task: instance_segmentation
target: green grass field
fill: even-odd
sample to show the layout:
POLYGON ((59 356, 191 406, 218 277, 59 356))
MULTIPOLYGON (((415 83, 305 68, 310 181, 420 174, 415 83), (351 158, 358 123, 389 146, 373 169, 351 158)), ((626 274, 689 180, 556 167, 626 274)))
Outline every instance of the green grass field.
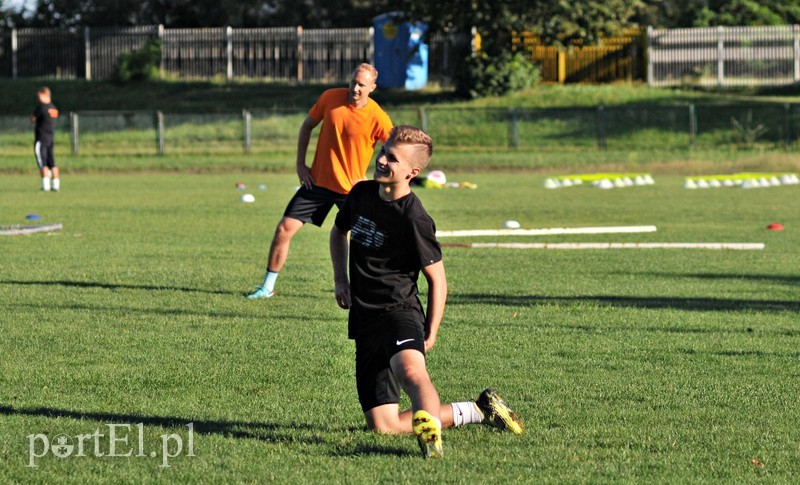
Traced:
POLYGON ((764 251, 652 250, 577 251, 444 248, 451 293, 439 341, 429 356, 429 369, 443 400, 473 399, 487 384, 495 387, 525 420, 527 430, 521 437, 477 426, 445 431, 443 461, 423 462, 413 437, 377 436, 365 431, 354 388, 352 343, 346 339, 346 315, 333 301, 327 238, 329 226, 301 230, 279 282, 279 296, 269 301, 249 302, 242 297, 261 277, 271 233, 297 182, 290 173, 250 172, 218 174, 148 173, 64 175, 60 194, 41 194, 35 174, 0 176, 0 225, 25 224, 26 214, 40 214, 43 223, 63 223, 61 232, 0 237, 0 482, 288 482, 404 483, 567 482, 793 482, 800 472, 800 408, 797 404, 800 352, 800 278, 798 188, 684 190, 681 176, 656 177, 656 185, 604 191, 583 187, 546 191, 543 177, 527 172, 447 172, 451 180, 476 182, 478 189, 416 190, 441 230, 499 228, 503 220, 517 219, 525 228, 654 224, 659 231, 647 234, 505 238, 512 241, 764 242, 764 251), (47 454, 40 437, 76 439, 97 432, 97 439, 85 442, 84 456, 47 454), (252 205, 240 203, 236 182, 245 183, 257 199, 252 205), (95 456, 110 451, 109 425, 117 425, 116 453, 132 456, 95 456), (784 232, 767 231, 771 222, 783 223, 784 232))

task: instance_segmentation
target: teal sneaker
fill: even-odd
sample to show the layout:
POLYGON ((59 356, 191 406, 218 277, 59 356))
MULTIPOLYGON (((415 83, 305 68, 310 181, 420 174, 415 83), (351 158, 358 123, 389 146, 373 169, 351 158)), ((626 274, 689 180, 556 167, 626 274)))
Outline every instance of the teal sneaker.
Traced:
POLYGON ((248 299, 266 299, 270 298, 275 295, 275 292, 273 291, 268 292, 266 289, 260 286, 255 286, 256 290, 245 297, 248 299))

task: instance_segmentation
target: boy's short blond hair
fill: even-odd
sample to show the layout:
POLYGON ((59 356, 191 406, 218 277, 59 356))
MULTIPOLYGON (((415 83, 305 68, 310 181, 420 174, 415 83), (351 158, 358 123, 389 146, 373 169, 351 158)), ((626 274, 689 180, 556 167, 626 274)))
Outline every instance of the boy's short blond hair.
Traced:
POLYGON ((398 145, 414 145, 414 151, 410 162, 413 167, 424 169, 428 164, 432 156, 433 150, 432 138, 424 131, 416 127, 405 125, 396 125, 390 132, 389 140, 398 145))
POLYGON ((50 88, 46 86, 42 86, 38 88, 37 93, 38 94, 44 94, 49 96, 51 93, 50 88))

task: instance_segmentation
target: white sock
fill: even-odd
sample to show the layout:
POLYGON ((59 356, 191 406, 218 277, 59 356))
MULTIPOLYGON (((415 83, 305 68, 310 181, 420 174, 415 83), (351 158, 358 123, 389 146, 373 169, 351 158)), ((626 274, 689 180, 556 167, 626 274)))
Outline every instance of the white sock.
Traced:
POLYGON ((483 415, 475 403, 471 401, 465 402, 456 402, 450 403, 453 411, 453 418, 455 427, 468 424, 482 423, 483 419, 483 415))
POLYGON ((42 180, 42 189, 45 191, 50 191, 51 189, 50 178, 48 177, 43 177, 42 180))
POLYGON ((278 272, 274 272, 269 270, 267 270, 262 286, 268 293, 274 291, 274 286, 276 281, 279 274, 278 272))
POLYGON ((60 179, 58 178, 53 178, 52 181, 52 189, 57 191, 60 190, 60 179))

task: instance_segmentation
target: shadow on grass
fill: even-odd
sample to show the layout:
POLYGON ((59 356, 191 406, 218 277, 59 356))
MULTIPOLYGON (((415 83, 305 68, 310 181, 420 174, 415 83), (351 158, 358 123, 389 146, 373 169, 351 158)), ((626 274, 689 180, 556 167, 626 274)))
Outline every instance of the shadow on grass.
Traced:
POLYGON ((95 288, 111 290, 133 290, 193 292, 224 295, 236 294, 238 293, 218 290, 206 290, 194 288, 162 285, 138 285, 80 281, 58 280, 34 281, 1 280, 0 284, 13 285, 24 285, 37 286, 41 285, 50 286, 59 286, 77 288, 95 288))
MULTIPOLYGON (((785 284, 791 286, 800 286, 800 276, 796 275, 755 274, 732 274, 710 273, 637 273, 641 275, 661 277, 709 280, 715 281, 720 280, 751 281, 765 283, 785 284)), ((631 273, 624 273, 628 275, 631 273)))
POLYGON ((192 422, 194 433, 205 435, 219 435, 227 438, 250 439, 271 443, 294 443, 312 445, 333 445, 337 450, 331 453, 334 456, 362 456, 366 455, 397 456, 417 456, 410 447, 405 448, 363 443, 342 444, 339 436, 361 433, 367 438, 372 437, 364 427, 347 426, 335 427, 293 421, 289 424, 215 420, 202 420, 164 416, 146 416, 142 415, 98 412, 85 412, 45 407, 29 408, 21 408, 0 404, 0 416, 25 416, 51 418, 57 419, 62 418, 93 421, 104 424, 125 424, 136 425, 140 423, 149 427, 158 427, 166 429, 184 428, 192 422), (326 437, 329 433, 337 436, 326 437))
POLYGON ((789 311, 794 312, 800 312, 800 301, 782 300, 755 300, 708 298, 691 298, 644 296, 640 297, 632 296, 598 295, 574 296, 511 295, 468 294, 453 294, 448 299, 448 305, 484 304, 517 307, 533 306, 553 304, 591 304, 605 306, 632 308, 659 309, 671 309, 693 311, 741 311, 745 310, 773 312, 789 311))
POLYGON ((231 438, 249 439, 277 443, 299 443, 317 445, 326 445, 330 443, 320 433, 350 433, 364 430, 360 428, 350 427, 335 428, 294 422, 288 424, 233 421, 202 420, 162 416, 146 416, 135 414, 125 414, 98 412, 85 412, 45 407, 29 408, 18 408, 0 404, 0 415, 41 417, 58 419, 63 418, 94 421, 106 424, 138 424, 169 429, 183 427, 192 422, 194 433, 209 435, 219 435, 231 438))

